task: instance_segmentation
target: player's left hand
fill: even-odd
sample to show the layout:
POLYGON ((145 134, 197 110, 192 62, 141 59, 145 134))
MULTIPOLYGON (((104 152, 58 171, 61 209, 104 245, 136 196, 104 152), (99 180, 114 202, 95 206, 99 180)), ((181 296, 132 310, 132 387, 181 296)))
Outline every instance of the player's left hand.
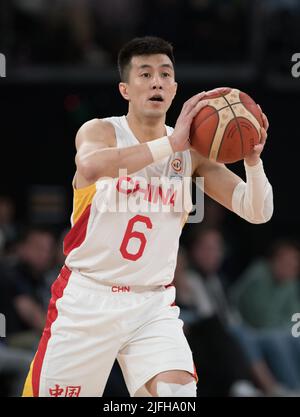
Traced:
POLYGON ((257 164, 259 162, 260 156, 264 148, 266 142, 267 136, 267 131, 269 127, 269 123, 267 118, 266 116, 259 105, 257 105, 261 111, 263 123, 263 127, 261 127, 261 138, 259 144, 255 145, 251 154, 244 158, 247 165, 253 166, 257 164))

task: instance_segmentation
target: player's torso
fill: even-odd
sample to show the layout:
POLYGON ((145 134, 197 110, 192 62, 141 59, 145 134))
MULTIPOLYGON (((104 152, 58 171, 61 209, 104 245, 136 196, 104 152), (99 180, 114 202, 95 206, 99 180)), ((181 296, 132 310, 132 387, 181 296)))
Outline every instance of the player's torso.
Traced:
MULTIPOLYGON (((67 255, 66 263, 69 268, 79 272, 83 275, 107 285, 128 286, 132 285, 139 286, 166 285, 172 281, 177 258, 178 243, 182 228, 191 209, 190 185, 191 167, 190 151, 177 153, 158 162, 154 163, 135 173, 129 175, 124 171, 115 179, 101 179, 91 186, 74 191, 74 208, 72 216, 73 227, 65 239, 64 248, 67 255)), ((114 125, 118 148, 132 146, 139 143, 129 128, 125 116, 106 119, 114 125)), ((167 126, 167 135, 173 130, 167 126)))

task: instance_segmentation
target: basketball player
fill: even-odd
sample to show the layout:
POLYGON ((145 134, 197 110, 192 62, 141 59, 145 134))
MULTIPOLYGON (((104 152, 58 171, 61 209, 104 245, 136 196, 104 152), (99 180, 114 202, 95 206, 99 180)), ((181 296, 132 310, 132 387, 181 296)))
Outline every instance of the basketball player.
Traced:
POLYGON ((245 160, 246 183, 222 164, 212 162, 202 157, 190 148, 189 131, 194 116, 207 104, 204 92, 197 94, 184 103, 174 129, 165 125, 166 113, 176 94, 173 51, 169 43, 159 38, 147 37, 132 40, 120 51, 118 61, 121 79, 119 89, 123 98, 129 102, 127 116, 90 120, 79 129, 76 139, 77 154, 76 161, 77 170, 74 179, 74 206, 71 220, 73 225, 63 244, 67 261, 53 287, 46 325, 40 343, 25 384, 23 396, 101 396, 115 359, 119 361, 130 396, 196 396, 196 376, 191 352, 182 330, 182 321, 178 319, 179 309, 174 305, 175 289, 171 284, 176 263, 179 238, 187 213, 172 211, 177 195, 164 193, 161 188, 147 186, 153 177, 176 177, 178 185, 183 177, 201 176, 205 178, 205 192, 221 204, 252 223, 263 223, 271 219, 273 208, 272 189, 266 177, 260 157, 267 136, 268 120, 263 114, 264 126, 261 130, 261 141, 245 160), (113 196, 130 201, 137 196, 154 208, 158 204, 171 209, 150 212, 126 210, 112 212, 113 196), (120 175, 120 169, 127 171, 125 176, 120 175))

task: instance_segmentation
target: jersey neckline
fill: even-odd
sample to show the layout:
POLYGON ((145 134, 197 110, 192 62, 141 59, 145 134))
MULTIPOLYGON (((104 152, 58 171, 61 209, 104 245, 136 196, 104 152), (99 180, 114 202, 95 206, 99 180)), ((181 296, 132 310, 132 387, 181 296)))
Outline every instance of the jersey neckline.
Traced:
POLYGON ((126 131, 128 132, 137 144, 142 144, 142 142, 140 142, 134 134, 129 126, 126 116, 127 115, 123 115, 121 118, 121 122, 126 131))
MULTIPOLYGON (((136 136, 134 134, 129 126, 126 116, 127 115, 123 115, 122 117, 121 115, 121 123, 126 131, 128 132, 137 144, 142 144, 147 142, 140 142, 136 136)), ((171 134, 171 128, 165 124, 164 127, 165 125, 166 134, 167 136, 171 134)))

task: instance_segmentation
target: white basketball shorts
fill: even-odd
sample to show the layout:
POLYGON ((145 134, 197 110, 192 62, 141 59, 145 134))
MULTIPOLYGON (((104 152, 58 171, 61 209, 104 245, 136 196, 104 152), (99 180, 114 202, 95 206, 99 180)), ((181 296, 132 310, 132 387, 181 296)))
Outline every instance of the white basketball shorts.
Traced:
POLYGON ((119 362, 130 395, 134 396, 147 381, 160 372, 171 370, 186 370, 196 377, 192 354, 182 329, 183 323, 179 318, 179 308, 174 305, 175 291, 174 286, 153 288, 104 286, 64 267, 59 276, 52 286, 52 295, 49 306, 46 325, 38 349, 31 366, 25 385, 23 396, 59 397, 90 396, 101 396, 103 392, 115 359, 119 362))

